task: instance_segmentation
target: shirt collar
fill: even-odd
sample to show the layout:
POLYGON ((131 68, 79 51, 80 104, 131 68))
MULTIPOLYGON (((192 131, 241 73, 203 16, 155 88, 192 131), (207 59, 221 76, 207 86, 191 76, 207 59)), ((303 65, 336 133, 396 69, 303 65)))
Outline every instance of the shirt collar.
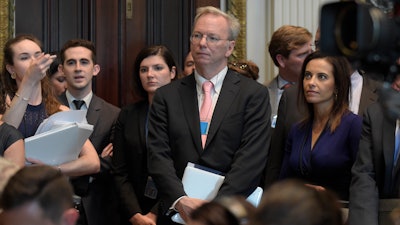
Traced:
POLYGON ((278 84, 278 89, 282 89, 285 85, 289 83, 293 85, 295 83, 287 81, 284 79, 279 75, 278 76, 278 82, 277 80, 278 84))
POLYGON ((362 80, 362 76, 359 72, 358 70, 355 70, 350 77, 351 81, 351 84, 354 85, 358 81, 362 80))
POLYGON ((90 103, 93 96, 93 92, 92 91, 87 95, 83 98, 82 99, 78 99, 72 96, 72 95, 67 89, 66 94, 66 96, 69 106, 73 105, 73 100, 82 100, 84 101, 87 108, 89 108, 90 103))
MULTIPOLYGON (((217 93, 219 94, 222 87, 222 85, 228 70, 228 68, 226 65, 223 69, 214 76, 213 77, 210 81, 212 82, 214 86, 213 90, 217 93)), ((207 80, 202 76, 195 70, 194 77, 195 75, 197 93, 202 93, 202 84, 207 80)))

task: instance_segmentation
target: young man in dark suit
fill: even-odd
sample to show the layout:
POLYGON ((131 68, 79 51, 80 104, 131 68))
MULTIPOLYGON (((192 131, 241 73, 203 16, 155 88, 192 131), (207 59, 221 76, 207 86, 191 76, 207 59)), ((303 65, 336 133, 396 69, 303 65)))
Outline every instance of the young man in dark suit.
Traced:
POLYGON ((83 208, 80 211, 81 217, 77 224, 102 225, 114 224, 117 217, 115 190, 112 184, 112 178, 110 173, 111 167, 112 145, 111 143, 112 131, 120 110, 120 109, 108 103, 94 94, 92 91, 92 78, 100 73, 100 67, 96 62, 96 52, 94 44, 88 40, 74 39, 66 42, 60 52, 61 64, 58 69, 65 75, 67 83, 67 91, 60 96, 61 102, 73 109, 87 110, 86 116, 88 123, 94 126, 93 132, 89 138, 96 150, 100 159, 101 165, 100 173, 89 176, 80 177, 71 181, 77 195, 81 196, 83 208))
POLYGON ((269 53, 275 65, 278 69, 278 74, 271 80, 266 83, 269 92, 271 108, 271 125, 274 129, 276 123, 278 108, 280 99, 284 90, 292 85, 297 83, 300 76, 302 64, 305 59, 312 51, 312 34, 304 27, 288 25, 284 25, 277 29, 272 35, 268 48, 269 53))
POLYGON ((148 143, 149 158, 149 171, 153 178, 161 195, 161 205, 164 213, 169 209, 177 211, 186 220, 191 211, 205 202, 186 195, 181 180, 185 168, 188 162, 199 164, 225 173, 225 179, 216 197, 227 195, 242 195, 246 197, 254 191, 259 183, 262 171, 266 162, 267 152, 270 140, 270 112, 269 97, 267 88, 253 80, 227 69, 228 58, 233 52, 240 25, 235 18, 213 7, 203 7, 198 9, 191 37, 191 50, 195 63, 195 70, 193 74, 158 89, 154 97, 149 116, 148 143), (211 87, 210 96, 207 91, 203 93, 202 88, 204 83, 208 83, 211 87), (203 116, 202 109, 207 105, 208 114, 203 116))

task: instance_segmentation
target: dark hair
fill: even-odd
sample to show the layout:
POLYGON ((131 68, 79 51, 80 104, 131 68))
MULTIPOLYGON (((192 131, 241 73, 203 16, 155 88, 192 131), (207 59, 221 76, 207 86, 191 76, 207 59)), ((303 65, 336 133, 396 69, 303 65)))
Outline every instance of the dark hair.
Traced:
POLYGON ((18 35, 14 38, 8 40, 4 46, 3 51, 3 56, 2 75, 2 79, 1 79, 4 86, 5 92, 12 97, 13 97, 16 91, 17 91, 17 87, 16 80, 11 78, 11 75, 6 68, 7 65, 14 65, 14 61, 13 60, 14 54, 12 46, 20 42, 25 40, 29 40, 35 43, 42 49, 42 43, 35 36, 28 34, 21 34, 19 35, 18 35))
POLYGON ((345 57, 339 56, 329 56, 319 51, 317 51, 309 55, 308 55, 304 61, 299 79, 298 100, 299 108, 304 108, 305 110, 306 116, 302 122, 303 126, 314 117, 313 104, 308 103, 304 95, 303 79, 304 79, 306 67, 311 60, 318 59, 324 59, 332 65, 335 84, 335 89, 337 95, 335 99, 328 123, 330 129, 333 133, 337 127, 340 123, 341 119, 344 114, 349 112, 348 105, 349 107, 349 90, 351 85, 350 80, 351 71, 350 66, 348 62, 345 57), (306 106, 307 107, 302 107, 302 105, 306 106))
POLYGON ((140 98, 147 99, 147 93, 144 89, 141 82, 140 77, 140 65, 142 61, 146 58, 150 56, 155 56, 157 55, 162 57, 170 70, 174 67, 176 67, 176 74, 173 80, 177 79, 179 76, 180 71, 175 61, 172 53, 166 46, 160 45, 154 45, 143 48, 140 52, 139 52, 135 60, 134 65, 133 78, 134 86, 140 98))
POLYGON ((65 51, 70 48, 77 47, 82 47, 86 48, 90 50, 92 54, 92 58, 93 64, 95 64, 97 63, 96 58, 96 52, 95 45, 91 41, 83 39, 70 39, 72 40, 68 40, 63 46, 60 51, 60 59, 62 64, 64 63, 65 59, 65 51))
POLYGON ((5 88, 5 84, 4 86, 3 81, 4 80, 0 79, 0 114, 4 114, 7 108, 6 98, 7 94, 5 88))
POLYGON ((51 64, 47 72, 47 74, 49 77, 50 78, 55 74, 58 72, 58 68, 62 63, 60 57, 60 55, 56 52, 50 53, 52 55, 57 55, 57 56, 51 64))
POLYGON ((237 61, 228 63, 228 68, 237 72, 245 76, 254 80, 257 80, 259 77, 259 68, 254 62, 245 60, 239 60, 237 61))
MULTIPOLYGON (((2 90, 0 100, 5 100, 5 98, 7 95, 13 98, 18 88, 17 85, 16 80, 11 78, 11 75, 6 68, 7 65, 15 65, 13 60, 14 54, 12 46, 20 42, 25 40, 29 40, 35 43, 42 49, 42 45, 40 41, 34 36, 29 34, 21 34, 13 38, 8 40, 5 45, 3 51, 4 56, 2 72, 0 81, 2 90)), ((41 80, 42 94, 43 99, 45 103, 46 111, 48 115, 54 114, 54 113, 59 111, 60 104, 54 95, 50 86, 49 80, 47 76, 41 80)), ((7 106, 1 101, 0 106, 0 110, 5 110, 7 106)))
POLYGON ((193 211, 190 215, 190 219, 201 223, 207 225, 244 225, 248 223, 250 217, 252 217, 255 210, 255 208, 251 203, 247 202, 245 198, 241 196, 232 196, 230 197, 223 197, 204 204, 198 208, 193 211))
POLYGON ((56 169, 50 166, 42 165, 35 165, 33 166, 23 167, 10 178, 4 190, 0 200, 0 207, 5 211, 14 209, 26 203, 35 202, 41 207, 45 216, 50 219, 55 223, 58 224, 64 211, 69 208, 73 208, 73 190, 67 178, 56 169))
POLYGON ((326 225, 343 225, 342 215, 338 198, 333 193, 328 190, 322 191, 318 191, 315 189, 307 186, 302 182, 295 180, 285 180, 276 183, 266 190, 251 222, 252 225, 326 225))
POLYGON ((271 57, 275 65, 279 67, 279 64, 276 58, 277 55, 280 54, 286 58, 289 56, 292 50, 297 49, 304 45, 312 39, 312 35, 306 28, 298 26, 284 25, 274 32, 271 38, 268 49, 271 57))

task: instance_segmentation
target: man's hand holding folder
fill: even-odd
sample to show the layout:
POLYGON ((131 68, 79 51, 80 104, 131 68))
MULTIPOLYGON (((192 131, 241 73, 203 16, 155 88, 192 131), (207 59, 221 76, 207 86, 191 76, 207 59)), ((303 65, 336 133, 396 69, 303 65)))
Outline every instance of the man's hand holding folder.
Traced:
MULTIPOLYGON (((185 169, 184 174, 182 178, 182 183, 187 196, 182 197, 175 206, 178 211, 178 213, 172 216, 172 220, 177 223, 185 224, 191 212, 203 204, 214 199, 216 196, 225 178, 223 173, 203 166, 194 164, 189 162, 185 169)), ((247 200, 253 204, 253 205, 257 206, 261 198, 262 193, 262 189, 258 187, 248 198, 247 200)))
POLYGON ((185 222, 186 221, 187 221, 192 211, 208 201, 196 198, 192 198, 187 196, 184 196, 184 197, 180 199, 176 205, 176 209, 177 209, 179 214, 185 222))

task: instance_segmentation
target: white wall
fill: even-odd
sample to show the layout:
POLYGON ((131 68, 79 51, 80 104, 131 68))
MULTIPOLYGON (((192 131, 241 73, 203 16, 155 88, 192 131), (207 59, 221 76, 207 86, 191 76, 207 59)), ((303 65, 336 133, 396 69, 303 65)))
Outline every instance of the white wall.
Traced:
POLYGON ((246 44, 247 60, 251 60, 257 64, 260 70, 259 72, 260 78, 257 80, 261 83, 264 83, 266 71, 266 66, 267 62, 266 58, 267 40, 269 36, 267 32, 267 27, 266 25, 268 20, 266 11, 267 5, 270 0, 248 0, 247 3, 246 21, 247 23, 246 44))
POLYGON ((329 2, 336 2, 339 0, 247 0, 247 39, 246 43, 247 47, 247 59, 255 62, 260 67, 260 77, 258 81, 261 83, 265 83, 272 79, 277 73, 277 71, 268 52, 268 43, 273 32, 281 26, 286 24, 306 27, 314 35, 318 26, 319 14, 319 10, 322 5, 329 2))

